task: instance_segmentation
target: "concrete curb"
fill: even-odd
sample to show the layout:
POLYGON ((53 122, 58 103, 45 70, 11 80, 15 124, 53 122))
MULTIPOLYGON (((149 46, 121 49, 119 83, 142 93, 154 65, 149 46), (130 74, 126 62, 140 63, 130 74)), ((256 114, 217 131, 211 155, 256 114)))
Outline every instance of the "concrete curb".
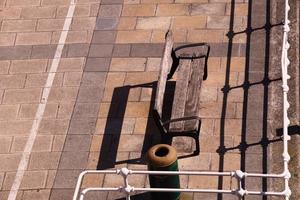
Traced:
POLYGON ((294 123, 299 126, 298 127, 298 133, 292 137, 289 150, 291 155, 291 160, 290 167, 292 176, 291 181, 291 189, 293 193, 291 200, 295 200, 300 199, 300 190, 299 192, 300 184, 300 157, 299 159, 300 153, 300 135, 299 131, 300 115, 300 86, 299 84, 300 80, 299 53, 299 49, 300 45, 299 41, 300 15, 300 1, 298 0, 294 0, 293 3, 291 11, 292 17, 296 16, 295 17, 295 21, 292 22, 291 31, 292 36, 295 40, 295 44, 291 47, 296 49, 295 50, 292 60, 294 60, 295 64, 294 65, 294 72, 296 72, 292 75, 295 77, 295 91, 296 99, 295 97, 296 103, 295 101, 296 106, 295 110, 296 114, 296 118, 294 123))
POLYGON ((291 79, 289 83, 291 92, 289 96, 289 100, 291 104, 291 108, 289 112, 289 116, 291 117, 291 125, 297 126, 295 135, 292 135, 292 139, 291 139, 289 147, 289 151, 291 158, 290 164, 289 165, 292 176, 290 181, 290 185, 292 192, 291 200, 300 200, 300 190, 299 192, 300 184, 300 134, 299 132, 300 110, 299 106, 300 102, 300 95, 299 97, 300 89, 299 81, 300 74, 299 63, 299 38, 300 16, 300 10, 299 12, 300 4, 300 0, 291 0, 291 9, 290 13, 291 27, 290 37, 291 49, 289 53, 291 62, 289 73, 291 75, 291 79))
MULTIPOLYGON (((289 58, 291 62, 288 73, 292 77, 288 82, 290 90, 289 89, 288 98, 290 105, 289 113, 288 114, 291 122, 290 127, 294 127, 294 131, 290 131, 292 138, 289 144, 289 153, 291 157, 289 168, 292 176, 290 182, 290 186, 292 193, 291 200, 299 200, 300 198, 300 157, 300 135, 299 131, 300 109, 299 107, 300 103, 300 95, 299 97, 300 89, 299 84, 300 80, 299 65, 299 35, 300 17, 299 12, 300 4, 300 0, 289 0, 291 8, 289 13, 290 25, 291 30, 289 34, 289 40, 291 47, 289 51, 289 58)), ((281 69, 280 58, 281 60, 282 31, 282 26, 278 30, 276 27, 272 42, 278 50, 274 49, 271 54, 272 62, 276 69, 281 69)), ((282 128, 282 100, 281 98, 282 90, 279 85, 272 89, 278 96, 274 103, 280 109, 275 109, 274 115, 272 116, 272 125, 274 129, 282 128)), ((281 142, 276 144, 272 145, 272 171, 276 173, 281 173, 283 169, 282 166, 282 157, 281 155, 283 150, 281 142)), ((284 4, 285 0, 275 0, 273 2, 274 14, 273 18, 277 22, 284 18, 284 4)), ((279 191, 283 190, 283 184, 274 180, 272 183, 272 189, 275 191, 279 191)), ((270 199, 279 199, 274 197, 270 199)), ((273 133, 274 138, 276 133, 273 133)))

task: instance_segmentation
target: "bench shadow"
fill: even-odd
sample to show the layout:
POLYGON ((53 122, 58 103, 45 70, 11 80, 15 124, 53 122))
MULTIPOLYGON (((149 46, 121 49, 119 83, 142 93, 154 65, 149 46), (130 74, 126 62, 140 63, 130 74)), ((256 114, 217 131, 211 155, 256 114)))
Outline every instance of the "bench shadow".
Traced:
MULTIPOLYGON (((153 120, 152 116, 152 112, 154 105, 155 97, 156 93, 157 81, 148 83, 135 85, 130 85, 119 87, 114 88, 111 104, 108 112, 108 116, 104 131, 103 139, 100 151, 99 160, 97 167, 99 170, 111 168, 115 167, 115 165, 124 164, 137 164, 146 165, 146 160, 145 155, 149 148, 157 144, 161 143, 161 136, 159 131, 153 120), (130 90, 137 88, 147 88, 152 90, 150 102, 150 106, 146 126, 144 139, 142 147, 139 158, 134 158, 126 160, 117 161, 117 156, 118 148, 122 131, 122 127, 124 123, 126 109, 130 90)), ((169 94, 165 101, 172 102, 172 96, 175 86, 173 81, 167 84, 167 90, 169 94)), ((170 107, 163 107, 166 118, 171 115, 170 111, 170 107)), ((173 105, 171 104, 165 104, 168 105, 173 105)))
MULTIPOLYGON (((276 74, 276 79, 269 74, 273 69, 270 68, 271 60, 270 56, 272 52, 270 48, 271 32, 274 27, 283 25, 281 23, 271 24, 271 0, 262 1, 256 0, 248 0, 248 13, 247 26, 245 31, 235 32, 235 12, 236 0, 231 0, 231 8, 229 30, 227 34, 228 40, 227 57, 225 77, 225 82, 222 90, 223 94, 221 118, 220 123, 220 145, 217 151, 219 155, 219 172, 224 171, 224 164, 226 154, 234 150, 238 150, 240 155, 240 170, 245 171, 250 171, 254 169, 250 162, 254 160, 250 156, 249 148, 255 148, 260 152, 255 159, 259 159, 261 166, 256 166, 255 170, 261 173, 269 173, 268 160, 270 150, 268 148, 273 142, 282 142, 281 138, 272 136, 268 119, 270 113, 268 104, 270 99, 270 84, 281 80, 280 75, 276 74), (229 101, 228 98, 231 92, 241 87, 243 91, 243 101, 241 107, 241 118, 242 118, 240 143, 232 147, 226 147, 225 140, 226 130, 225 132, 227 109, 229 101), (245 66, 244 81, 240 86, 230 87, 230 79, 232 56, 232 50, 235 37, 241 34, 246 34, 245 66), (258 139, 254 142, 250 138, 254 136, 258 139), (256 119, 259 124, 250 122, 256 119), (256 130, 253 136, 251 129, 256 130), (258 97, 259 101, 252 102, 258 97), (258 77, 254 74, 259 72, 258 77), (255 128, 256 125, 260 128, 255 128), (260 9, 257 9, 259 5, 260 9), (261 79, 258 81, 255 79, 261 79)), ((261 184, 257 182, 255 188, 260 187, 260 191, 268 191, 269 183, 266 178, 260 178, 261 184)), ((223 189, 224 178, 219 176, 218 183, 218 189, 223 189)), ((248 188, 254 185, 248 184, 243 180, 242 185, 243 189, 247 185, 248 188)), ((223 200, 223 194, 218 194, 216 199, 223 200)), ((256 198, 264 200, 269 198, 266 196, 256 198)), ((240 199, 248 199, 246 196, 240 199)))
POLYGON ((149 110, 153 109, 153 99, 155 98, 155 94, 156 82, 147 83, 136 85, 128 85, 114 88, 110 107, 109 108, 107 119, 105 126, 102 143, 99 156, 97 168, 99 170, 101 170, 115 167, 115 165, 127 163, 128 164, 145 164, 144 154, 149 148, 155 144, 153 138, 158 131, 153 130, 151 119, 151 112, 149 112, 148 117, 145 133, 144 140, 141 152, 141 156, 142 157, 128 160, 117 161, 118 148, 121 136, 123 124, 124 124, 125 114, 128 100, 131 89, 138 88, 151 88, 152 90, 150 105, 150 109, 149 110))
MULTIPOLYGON (((126 164, 131 164, 146 165, 147 163, 145 155, 149 148, 157 144, 162 143, 161 134, 153 119, 152 115, 152 111, 153 111, 156 93, 157 81, 153 82, 135 85, 128 85, 114 88, 110 107, 109 108, 106 124, 105 125, 102 143, 100 148, 100 152, 97 167, 98 170, 102 170, 115 167, 115 165, 126 164), (150 107, 149 111, 146 125, 145 134, 142 147, 139 157, 135 158, 131 158, 124 160, 117 160, 118 148, 121 137, 122 132, 122 128, 124 124, 126 109, 130 92, 130 90, 137 88, 147 88, 152 90, 151 95, 150 103, 150 107)), ((171 115, 172 105, 174 95, 175 85, 175 81, 167 81, 166 89, 163 106, 163 119, 165 120, 170 119, 171 115)), ((181 159, 193 156, 195 156, 193 152, 190 154, 177 157, 181 159)), ((172 141, 169 142, 170 146, 172 141)))

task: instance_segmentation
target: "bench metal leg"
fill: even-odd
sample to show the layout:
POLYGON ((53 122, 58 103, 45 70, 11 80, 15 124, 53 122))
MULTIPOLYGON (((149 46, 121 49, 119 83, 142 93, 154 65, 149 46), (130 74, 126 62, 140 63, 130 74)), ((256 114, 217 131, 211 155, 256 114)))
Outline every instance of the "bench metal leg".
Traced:
POLYGON ((196 145, 196 150, 194 152, 195 155, 198 155, 200 152, 200 143, 199 145, 200 141, 199 143, 199 138, 201 126, 201 120, 199 120, 199 124, 198 129, 195 133, 195 137, 194 137, 196 145))
POLYGON ((200 151, 199 137, 200 133, 201 124, 201 120, 199 118, 199 123, 198 130, 196 130, 189 132, 173 132, 171 133, 167 132, 161 124, 162 124, 161 121, 154 117, 156 124, 158 127, 160 131, 161 137, 161 143, 166 144, 167 144, 171 145, 172 141, 172 138, 175 137, 179 136, 192 137, 195 141, 196 146, 196 150, 193 153, 193 155, 199 155, 200 151))
POLYGON ((193 151, 193 155, 199 155, 200 151, 199 136, 199 132, 193 132, 189 134, 180 135, 180 133, 178 134, 172 134, 166 133, 161 135, 162 137, 161 141, 163 144, 167 144, 171 145, 172 141, 172 138, 175 137, 191 137, 195 140, 196 148, 194 152, 193 151))
POLYGON ((196 146, 196 150, 194 151, 194 155, 199 155, 200 151, 199 137, 199 133, 196 133, 194 137, 193 137, 195 141, 196 146))

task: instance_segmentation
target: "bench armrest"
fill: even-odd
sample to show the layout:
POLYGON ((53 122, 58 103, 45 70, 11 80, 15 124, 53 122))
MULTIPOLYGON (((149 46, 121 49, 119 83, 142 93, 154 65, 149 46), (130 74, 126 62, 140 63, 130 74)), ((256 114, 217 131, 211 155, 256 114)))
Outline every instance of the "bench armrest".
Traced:
POLYGON ((204 69, 203 80, 206 80, 208 75, 208 71, 207 69, 208 63, 208 59, 210 52, 210 45, 206 43, 192 43, 194 44, 189 44, 181 46, 178 47, 172 50, 173 65, 172 66, 169 73, 167 78, 168 80, 171 79, 175 72, 178 66, 179 62, 175 52, 181 49, 185 48, 201 46, 206 46, 207 48, 207 50, 206 55, 204 55, 198 58, 205 57, 205 62, 204 69))
POLYGON ((199 120, 201 123, 201 118, 197 116, 192 116, 188 117, 177 118, 169 120, 168 120, 162 123, 163 127, 164 126, 173 122, 183 121, 192 120, 199 120))

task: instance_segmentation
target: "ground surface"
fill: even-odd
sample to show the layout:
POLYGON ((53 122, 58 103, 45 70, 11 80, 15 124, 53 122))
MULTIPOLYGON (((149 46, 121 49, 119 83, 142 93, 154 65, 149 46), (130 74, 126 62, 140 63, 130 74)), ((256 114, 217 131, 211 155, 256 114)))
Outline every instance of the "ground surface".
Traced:
MULTIPOLYGON (((149 147, 159 142, 159 136, 151 115, 152 100, 154 95, 152 86, 137 86, 141 84, 157 81, 165 34, 168 29, 172 29, 177 43, 207 42, 211 44, 211 52, 208 69, 208 79, 203 82, 200 115, 202 119, 200 142, 200 155, 179 159, 180 170, 230 171, 238 169, 245 171, 266 173, 271 171, 272 159, 271 144, 280 141, 276 135, 275 116, 281 108, 276 102, 280 97, 280 71, 276 65, 272 65, 270 56, 280 43, 279 38, 272 35, 273 29, 281 30, 280 23, 282 19, 274 18, 274 2, 257 0, 144 0, 84 0, 78 0, 74 16, 47 104, 18 194, 16 199, 33 200, 42 200, 46 199, 59 200, 71 199, 78 175, 84 169, 102 169, 119 168, 126 166, 132 169, 146 169, 143 155, 149 147)), ((70 0, 0 0, 0 161, 0 199, 7 199, 29 134, 31 129, 44 87, 70 4, 70 0)), ((180 178, 182 187, 199 188, 235 188, 236 184, 229 179, 185 176, 180 178)), ((84 181, 83 186, 119 186, 122 181, 110 175, 104 176, 88 176, 84 181)), ((266 190, 273 185, 270 181, 258 179, 247 179, 245 183, 248 190, 266 190)), ((193 145, 192 140, 178 138, 174 143, 181 155, 192 151, 193 145)), ((184 194, 184 199, 237 199, 230 195, 184 194)), ((117 199, 122 197, 114 193, 90 194, 86 199, 117 199)), ((147 177, 133 177, 130 183, 135 187, 148 185, 147 177)), ((146 195, 137 195, 137 199, 146 199, 146 195)), ((250 196, 244 199, 264 199, 250 196)))

